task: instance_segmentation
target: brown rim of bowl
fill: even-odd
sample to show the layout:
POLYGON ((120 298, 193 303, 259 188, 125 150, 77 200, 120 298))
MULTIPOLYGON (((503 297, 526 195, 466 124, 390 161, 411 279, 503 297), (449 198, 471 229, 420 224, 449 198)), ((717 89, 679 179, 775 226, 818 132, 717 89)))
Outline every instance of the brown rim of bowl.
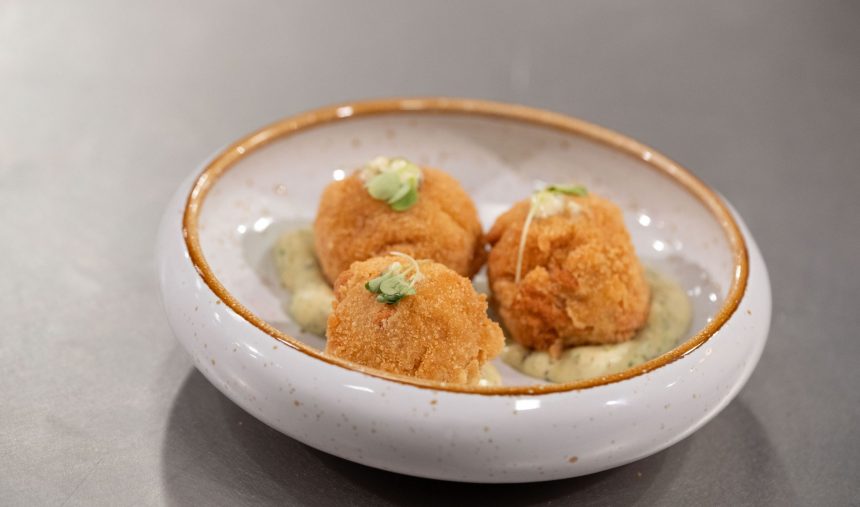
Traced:
POLYGON ((720 329, 736 310, 745 292, 748 276, 748 254, 745 241, 738 225, 722 199, 693 174, 655 150, 614 131, 565 115, 523 106, 482 100, 458 98, 428 97, 424 98, 388 98, 340 104, 317 109, 275 122, 235 142, 212 159, 196 179, 187 199, 183 216, 183 234, 192 264, 208 287, 230 308, 254 326, 290 347, 328 363, 379 378, 423 388, 462 393, 493 395, 537 395, 584 389, 618 382, 641 375, 673 362, 698 348, 720 329), (205 259, 200 245, 197 228, 198 215, 208 192, 219 177, 239 160, 272 141, 321 125, 353 118, 395 113, 441 113, 475 115, 508 119, 556 129, 596 141, 645 162, 652 168, 673 179, 704 204, 719 222, 732 249, 734 260, 734 276, 724 303, 715 316, 703 329, 673 349, 651 360, 618 373, 568 383, 527 386, 463 386, 412 378, 370 368, 324 354, 280 331, 253 313, 230 294, 217 278, 205 259))

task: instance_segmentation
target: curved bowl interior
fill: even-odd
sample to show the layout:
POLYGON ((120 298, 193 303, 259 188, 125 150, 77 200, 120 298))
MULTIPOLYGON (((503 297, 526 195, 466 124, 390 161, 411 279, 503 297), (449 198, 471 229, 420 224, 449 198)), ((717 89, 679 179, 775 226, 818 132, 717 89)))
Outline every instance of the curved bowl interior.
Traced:
MULTIPOLYGON (((441 168, 456 177, 475 201, 486 229, 514 202, 527 197, 537 182, 581 182, 594 192, 610 198, 621 207, 638 253, 644 262, 678 281, 693 301, 694 317, 688 336, 696 334, 717 314, 736 275, 736 257, 719 220, 693 192, 649 162, 651 155, 645 151, 640 159, 583 135, 512 118, 476 115, 455 111, 434 113, 402 112, 357 117, 318 125, 278 139, 243 157, 213 183, 199 213, 198 230, 201 251, 218 280, 247 309, 296 340, 321 350, 324 346, 322 338, 300 331, 283 308, 289 296, 280 286, 270 251, 280 232, 312 223, 323 187, 377 155, 401 155, 422 164, 441 168)), ((525 386, 543 383, 519 373, 496 359, 505 386, 525 386)), ((479 290, 486 285, 482 272, 474 281, 479 290)))

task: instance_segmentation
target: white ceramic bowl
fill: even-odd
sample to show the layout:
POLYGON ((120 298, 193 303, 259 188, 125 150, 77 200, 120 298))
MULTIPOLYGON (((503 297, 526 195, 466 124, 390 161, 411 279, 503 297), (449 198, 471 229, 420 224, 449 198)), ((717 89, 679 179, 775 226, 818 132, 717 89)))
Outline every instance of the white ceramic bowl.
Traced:
POLYGON ((757 363, 767 338, 771 305, 769 281, 759 250, 738 216, 717 195, 687 171, 655 151, 621 135, 569 117, 518 106, 464 99, 425 98, 376 100, 324 108, 277 122, 232 144, 191 175, 172 200, 161 224, 157 254, 164 302, 171 327, 202 373, 223 393, 263 422, 322 451, 371 466, 418 476, 469 482, 518 482, 557 479, 596 472, 650 455, 684 438, 708 421, 738 393, 757 363), (621 205, 640 257, 668 272, 682 283, 694 303, 694 326, 688 339, 669 353, 618 374, 567 384, 548 384, 526 377, 501 364, 505 387, 469 388, 420 382, 370 370, 322 354, 322 339, 300 333, 283 311, 282 296, 272 272, 269 251, 278 231, 313 219, 319 194, 327 183, 378 154, 399 155, 452 172, 475 199, 486 227, 515 201, 527 197, 536 181, 579 181, 621 205))

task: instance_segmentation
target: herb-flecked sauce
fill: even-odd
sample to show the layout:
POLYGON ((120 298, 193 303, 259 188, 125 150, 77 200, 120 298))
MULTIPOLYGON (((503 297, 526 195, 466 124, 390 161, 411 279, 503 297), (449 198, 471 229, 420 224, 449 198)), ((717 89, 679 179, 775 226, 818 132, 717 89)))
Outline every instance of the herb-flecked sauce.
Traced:
POLYGON ((515 342, 509 344, 502 354, 502 360, 514 368, 529 376, 557 383, 568 382, 612 374, 645 362, 674 348, 689 329, 692 318, 692 306, 683 289, 671 279, 652 270, 646 270, 646 276, 651 289, 651 305, 646 325, 629 341, 615 344, 579 346, 566 349, 559 358, 553 359, 548 352, 531 350, 515 342))
POLYGON ((298 229, 283 234, 278 240, 274 248, 275 262, 280 279, 285 288, 292 294, 290 300, 284 307, 296 323, 304 330, 320 336, 325 336, 328 317, 331 312, 334 293, 323 276, 315 254, 313 235, 309 229, 298 229))

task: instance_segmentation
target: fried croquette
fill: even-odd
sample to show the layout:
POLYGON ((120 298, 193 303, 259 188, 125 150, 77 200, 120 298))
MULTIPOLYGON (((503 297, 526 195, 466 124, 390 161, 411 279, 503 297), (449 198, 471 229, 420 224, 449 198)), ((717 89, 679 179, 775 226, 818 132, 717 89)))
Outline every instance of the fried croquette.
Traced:
POLYGON ((369 289, 374 279, 379 280, 394 263, 402 263, 404 259, 394 256, 384 256, 353 263, 350 268, 340 274, 334 286, 335 300, 327 327, 326 353, 370 367, 398 374, 442 382, 475 385, 480 381, 482 365, 500 353, 505 342, 500 326, 488 318, 486 296, 477 293, 468 279, 442 264, 427 260, 418 261, 421 273, 414 286, 414 292, 389 305, 369 289))
POLYGON ((606 199, 594 195, 580 196, 563 195, 552 198, 563 199, 564 207, 545 217, 535 216, 523 238, 522 233, 532 205, 531 199, 519 202, 498 218, 486 238, 492 246, 488 262, 488 276, 496 308, 507 330, 514 339, 523 345, 538 350, 548 350, 556 356, 564 347, 588 344, 606 344, 628 340, 645 324, 648 314, 650 290, 618 207, 606 199), (519 281, 517 277, 518 257, 521 263, 519 281))
POLYGON ((463 276, 472 277, 486 261, 485 241, 476 209, 471 199, 455 179, 442 171, 424 168, 416 202, 404 211, 396 211, 386 202, 370 196, 359 170, 341 181, 332 182, 323 192, 314 226, 316 253, 326 278, 331 283, 354 262, 363 260, 392 251, 398 251, 423 259, 430 259, 444 264, 463 276))

